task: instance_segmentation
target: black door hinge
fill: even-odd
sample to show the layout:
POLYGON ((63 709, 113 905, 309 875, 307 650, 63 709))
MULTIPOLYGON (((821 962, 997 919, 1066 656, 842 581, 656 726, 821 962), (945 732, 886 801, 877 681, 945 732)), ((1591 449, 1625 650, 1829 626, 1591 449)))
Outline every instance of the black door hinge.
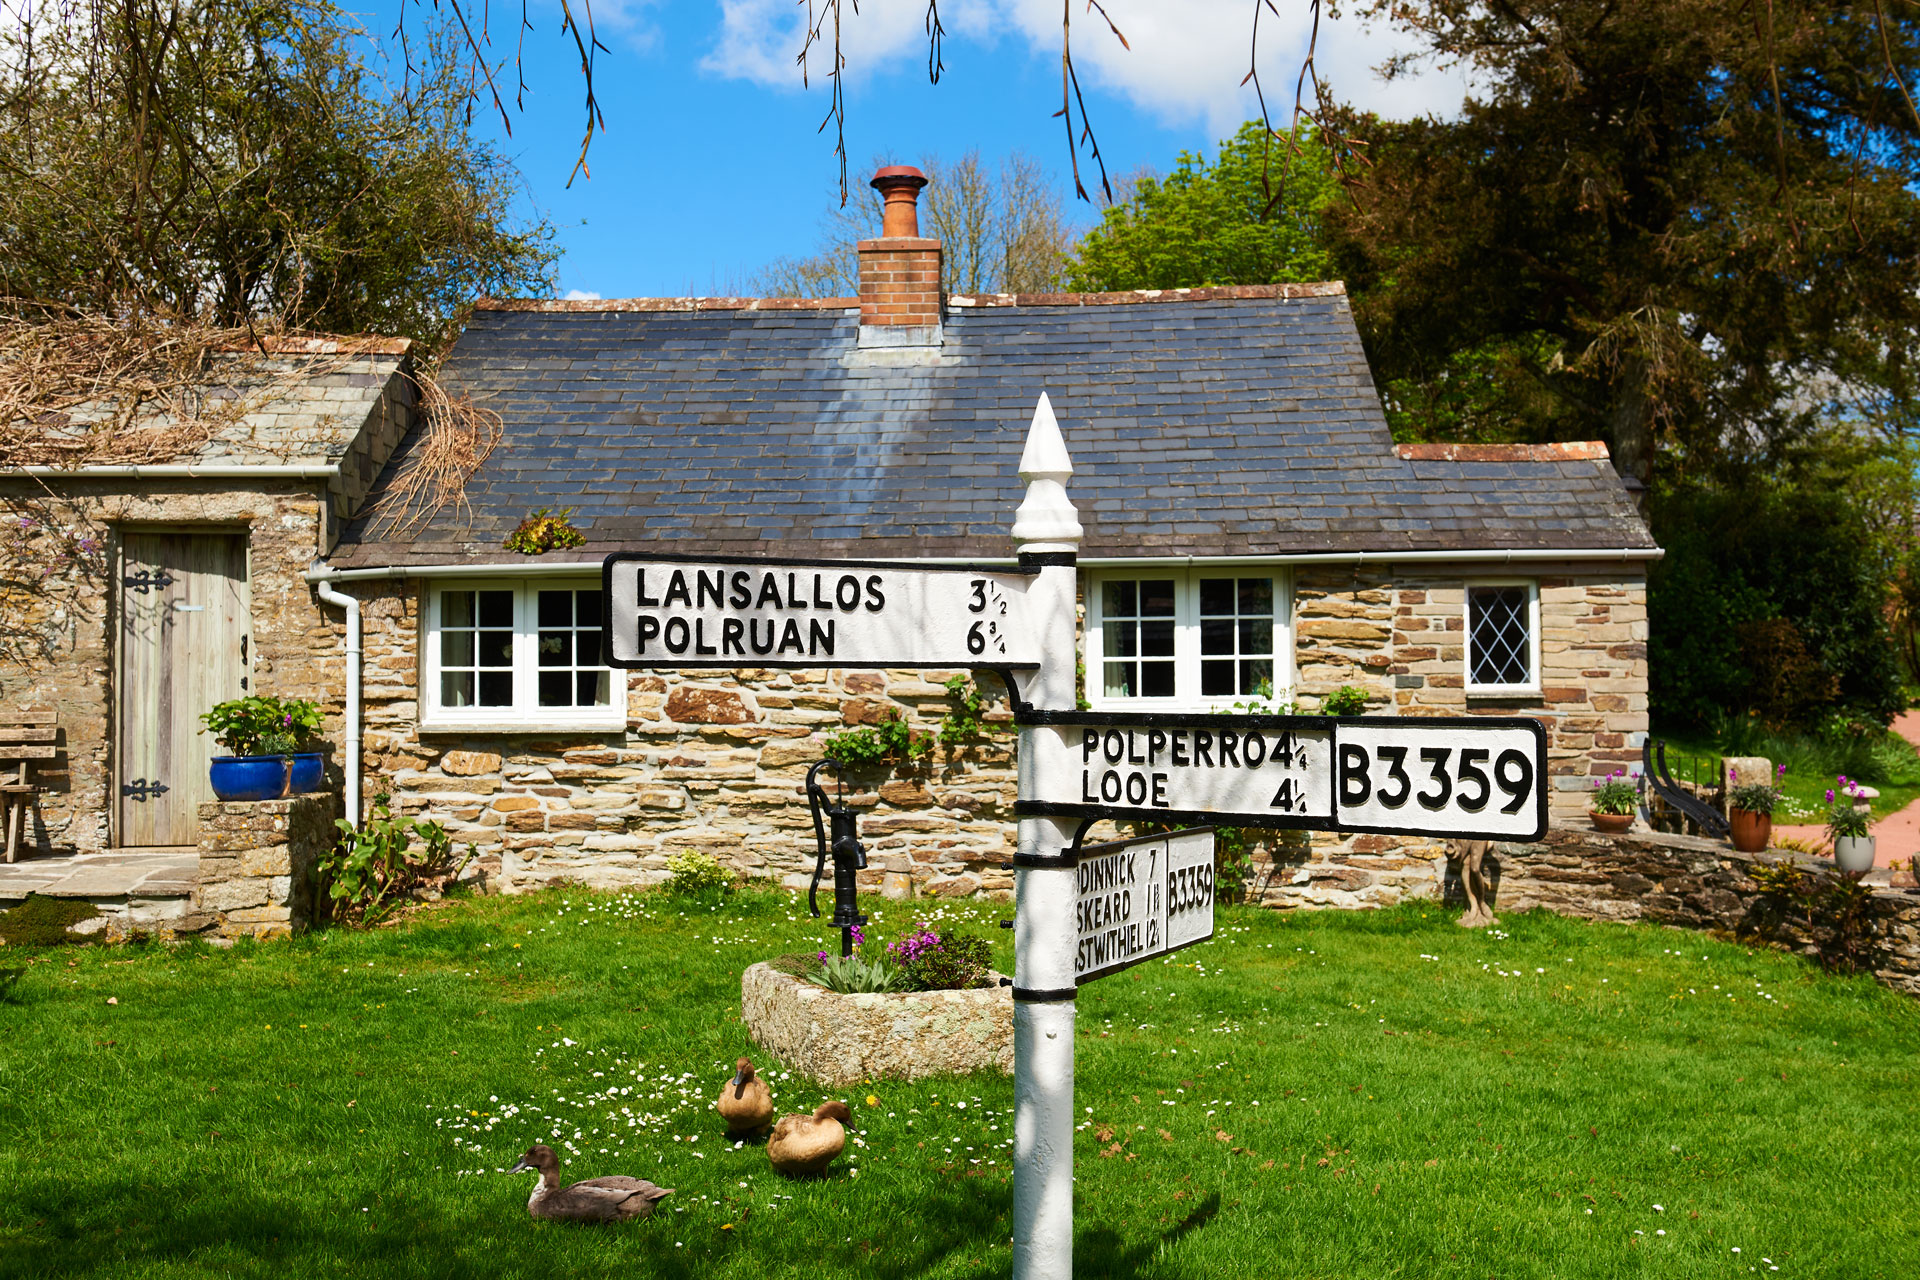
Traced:
POLYGON ((143 568, 139 572, 125 575, 123 579, 123 586, 129 589, 145 593, 150 589, 162 590, 167 586, 172 584, 175 580, 164 568, 153 570, 143 568))
POLYGON ((170 791, 169 787, 159 780, 137 779, 130 783, 122 783, 120 795, 141 801, 156 797, 170 791))

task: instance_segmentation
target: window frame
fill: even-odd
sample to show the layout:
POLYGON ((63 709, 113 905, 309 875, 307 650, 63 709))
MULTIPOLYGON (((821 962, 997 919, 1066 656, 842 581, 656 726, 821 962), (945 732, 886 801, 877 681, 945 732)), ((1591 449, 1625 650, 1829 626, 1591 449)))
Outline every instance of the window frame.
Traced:
POLYGON ((1537 578, 1509 577, 1473 577, 1465 580, 1462 587, 1463 659, 1463 690, 1468 697, 1537 697, 1542 690, 1539 582, 1537 578), (1471 599, 1474 588, 1502 588, 1525 587, 1528 593, 1527 607, 1529 682, 1524 684, 1476 684, 1473 679, 1473 636, 1471 599))
POLYGON ((603 707, 571 708, 538 706, 538 592, 542 590, 601 591, 603 584, 595 577, 514 577, 502 575, 428 579, 424 582, 418 660, 420 675, 418 727, 423 731, 545 732, 558 730, 596 732, 624 731, 626 727, 626 671, 609 667, 609 704, 603 707), (515 596, 512 650, 513 705, 447 708, 441 704, 441 598, 444 591, 511 590, 515 596))
POLYGON ((1273 585, 1273 702, 1290 701, 1297 681, 1293 645, 1291 575, 1283 565, 1233 564, 1207 565, 1185 563, 1088 569, 1081 580, 1085 610, 1082 650, 1086 674, 1085 691, 1091 709, 1099 711, 1154 710, 1217 711, 1251 700, 1254 695, 1202 696, 1199 579, 1268 577, 1273 585), (1139 581, 1153 579, 1172 579, 1175 593, 1174 695, 1170 697, 1115 697, 1104 694, 1104 647, 1103 584, 1114 581, 1139 581))

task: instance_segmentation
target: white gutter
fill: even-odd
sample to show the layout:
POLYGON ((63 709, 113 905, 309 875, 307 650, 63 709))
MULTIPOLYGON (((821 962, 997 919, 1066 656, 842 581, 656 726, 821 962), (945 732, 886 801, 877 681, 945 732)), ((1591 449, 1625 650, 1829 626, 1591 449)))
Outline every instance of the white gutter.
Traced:
MULTIPOLYGON (((1619 548, 1475 550, 1447 551, 1368 551, 1237 556, 1079 557, 1081 568, 1140 568, 1157 567, 1256 566, 1280 564, 1342 564, 1423 562, 1514 563, 1565 561, 1653 561, 1664 557, 1664 548, 1619 548)), ((308 575, 310 581, 343 581, 411 578, 594 575, 601 570, 601 560, 555 562, 543 561, 391 566, 343 569, 318 568, 308 575)), ((872 559, 899 562, 904 568, 915 564, 978 564, 1014 566, 1014 557, 929 557, 907 558, 879 556, 872 559)), ((675 543, 672 553, 698 555, 698 551, 682 552, 675 543)))
POLYGON ((0 478, 15 476, 76 479, 147 478, 227 479, 240 478, 288 478, 317 479, 337 477, 340 473, 339 465, 273 464, 247 465, 155 464, 111 464, 75 468, 41 465, 0 468, 0 478))
POLYGON ((357 830, 362 819, 360 799, 362 754, 361 747, 362 695, 362 634, 361 601, 332 587, 319 571, 307 574, 309 581, 315 582, 319 599, 325 603, 343 608, 346 616, 346 644, 347 666, 345 712, 345 742, 343 768, 345 779, 345 808, 347 818, 357 830))
POLYGON ((595 559, 590 561, 421 565, 409 565, 346 569, 316 568, 308 573, 307 579, 314 582, 380 580, 412 578, 532 576, 596 576, 602 571, 602 561, 595 559))
POLYGON ((1084 567, 1148 567, 1173 563, 1192 567, 1279 564, 1344 564, 1429 562, 1510 563, 1577 560, 1582 561, 1652 561, 1665 557, 1663 547, 1571 549, 1525 548, 1503 550, 1485 549, 1453 551, 1370 551, 1282 554, 1263 556, 1079 557, 1079 564, 1084 567))

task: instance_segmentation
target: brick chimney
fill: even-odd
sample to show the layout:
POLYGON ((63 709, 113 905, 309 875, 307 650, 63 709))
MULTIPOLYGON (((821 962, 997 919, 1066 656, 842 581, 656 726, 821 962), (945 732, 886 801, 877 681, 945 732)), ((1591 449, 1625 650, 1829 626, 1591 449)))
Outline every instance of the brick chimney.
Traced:
POLYGON ((940 241, 919 236, 916 199, 929 180, 916 167, 890 166, 878 170, 870 184, 885 197, 881 238, 859 241, 860 346, 938 346, 941 340, 942 300, 940 289, 942 250, 940 241))

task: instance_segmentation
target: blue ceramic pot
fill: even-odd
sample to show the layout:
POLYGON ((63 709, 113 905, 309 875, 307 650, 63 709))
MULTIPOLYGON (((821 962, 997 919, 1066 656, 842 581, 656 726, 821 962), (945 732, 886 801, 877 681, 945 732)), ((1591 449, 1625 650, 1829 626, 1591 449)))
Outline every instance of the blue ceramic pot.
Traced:
POLYGON ((322 754, 318 752, 294 754, 289 790, 292 795, 307 794, 318 789, 324 777, 324 767, 322 754))
POLYGON ((214 794, 222 801, 259 801, 279 798, 288 793, 289 771, 287 756, 258 756, 246 757, 216 756, 211 760, 210 779, 214 794))

